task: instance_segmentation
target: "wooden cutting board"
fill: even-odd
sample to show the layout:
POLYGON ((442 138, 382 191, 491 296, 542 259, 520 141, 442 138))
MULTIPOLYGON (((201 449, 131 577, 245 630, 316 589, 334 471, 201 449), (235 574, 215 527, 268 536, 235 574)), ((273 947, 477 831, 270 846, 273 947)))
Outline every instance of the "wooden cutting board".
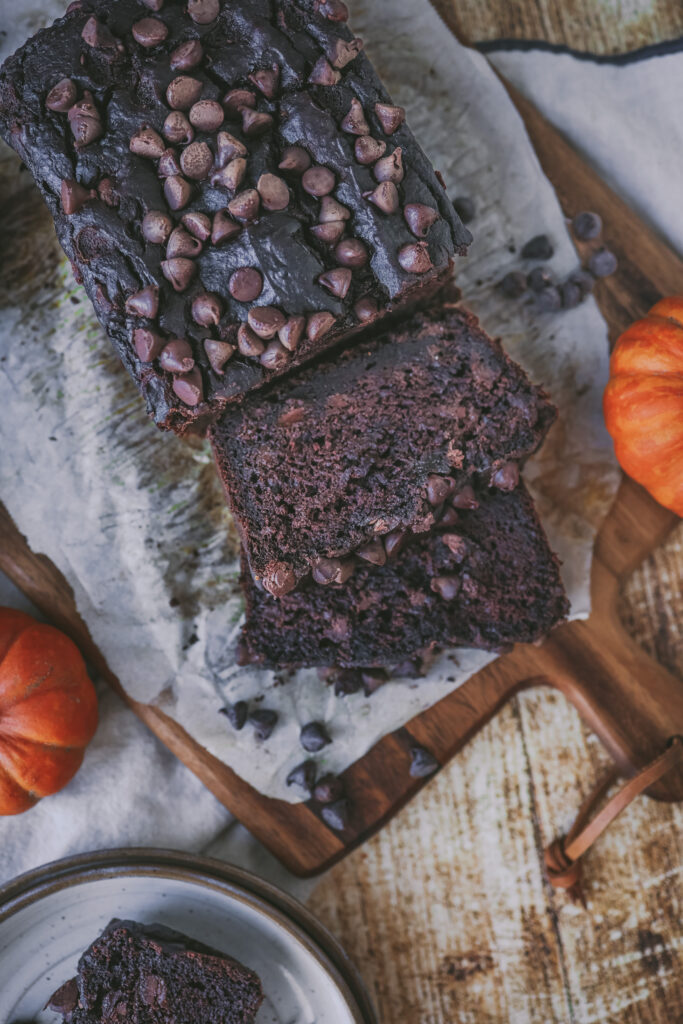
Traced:
MULTIPOLYGON (((6 511, 0 505, 0 567, 50 620, 70 634, 97 670, 119 691, 142 720, 292 872, 305 877, 325 870, 388 821, 426 782, 409 777, 410 747, 417 743, 430 751, 444 765, 509 698, 525 687, 550 684, 567 695, 627 774, 659 753, 670 736, 683 733, 683 684, 656 663, 627 634, 617 618, 616 602, 620 581, 663 541, 678 519, 626 478, 596 543, 592 583, 593 614, 588 621, 563 625, 541 647, 520 647, 489 665, 455 692, 399 730, 386 737, 343 774, 352 811, 349 829, 341 835, 326 827, 313 803, 294 805, 264 797, 194 741, 182 728, 157 709, 133 702, 107 667, 77 612, 71 589, 59 570, 43 556, 33 554, 6 511)), ((604 221, 606 243, 619 255, 619 273, 599 284, 596 295, 614 341, 621 331, 664 295, 683 292, 683 262, 603 182, 528 101, 508 86, 568 218, 584 208, 599 212, 604 221)), ((653 788, 651 795, 665 800, 683 800, 683 770, 669 776, 653 788)))

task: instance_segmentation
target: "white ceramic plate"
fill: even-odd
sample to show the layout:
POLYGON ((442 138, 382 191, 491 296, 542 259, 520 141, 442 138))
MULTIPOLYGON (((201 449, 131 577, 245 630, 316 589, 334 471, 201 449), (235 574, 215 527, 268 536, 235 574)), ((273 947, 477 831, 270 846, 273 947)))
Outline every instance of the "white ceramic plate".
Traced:
POLYGON ((256 1024, 378 1024, 358 975, 341 948, 303 906, 268 884, 243 871, 215 861, 164 851, 142 850, 114 850, 59 861, 21 877, 0 890, 0 1023, 54 1024, 62 1018, 42 1009, 53 992, 74 973, 79 956, 113 917, 134 919, 143 923, 158 922, 181 931, 242 961, 260 975, 266 997, 256 1024))

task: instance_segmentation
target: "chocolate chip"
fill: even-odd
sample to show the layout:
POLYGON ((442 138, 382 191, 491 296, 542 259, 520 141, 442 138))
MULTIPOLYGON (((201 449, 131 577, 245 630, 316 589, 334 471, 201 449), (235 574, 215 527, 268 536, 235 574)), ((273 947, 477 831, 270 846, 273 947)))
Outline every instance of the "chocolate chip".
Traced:
POLYGON ((406 114, 403 107, 379 103, 375 103, 375 112, 386 135, 393 135, 404 122, 406 114))
POLYGON ((143 127, 131 139, 129 145, 130 151, 136 155, 155 160, 159 159, 164 153, 166 146, 160 135, 153 129, 149 127, 143 127))
POLYGON ((283 151, 279 165, 279 169, 296 174, 303 174, 311 165, 311 157, 305 149, 299 146, 288 146, 283 151))
POLYGON ((170 59, 170 65, 172 70, 181 71, 189 71, 196 67, 202 62, 204 54, 202 46, 199 40, 193 39, 180 44, 171 54, 170 59))
POLYGON ((212 226, 209 216, 200 212, 193 211, 185 214, 182 218, 181 222, 186 229, 196 238, 203 242, 208 241, 211 236, 212 226))
POLYGON ((535 267, 528 275, 526 281, 527 285, 535 292, 540 292, 549 287, 552 286, 554 279, 552 271, 548 268, 542 267, 535 267))
POLYGON ((461 581, 458 577, 444 575, 433 578, 430 583, 431 589, 443 599, 447 601, 454 600, 460 592, 462 586, 461 581))
POLYGON ((322 244, 333 245, 343 236, 345 229, 345 223, 342 221, 313 225, 309 230, 322 244))
POLYGON ((414 778, 425 778, 435 773, 440 766, 437 760, 431 753, 421 746, 413 745, 410 752, 411 756, 410 776, 414 778))
POLYGON ((319 13, 330 21, 337 22, 346 22, 349 17, 349 13, 347 5, 341 0, 324 0, 319 9, 319 13))
POLYGON ((300 742, 302 747, 309 753, 316 753, 322 750, 325 746, 329 745, 332 741, 323 723, 313 721, 302 727, 300 733, 300 742))
POLYGON ((328 334, 336 324, 336 320, 334 316, 327 312, 318 312, 309 317, 307 323, 307 337, 311 342, 316 343, 328 334))
POLYGON ((427 492, 427 498, 430 504, 435 507, 439 506, 453 493, 454 487, 454 481, 449 477, 433 474, 428 476, 426 488, 427 492))
POLYGON ((479 503, 476 498, 475 493, 471 485, 465 484, 461 489, 454 494, 451 500, 452 505, 457 509, 468 509, 470 510, 479 508, 479 503))
POLYGON ((101 137, 104 133, 101 116, 94 103, 91 93, 85 92, 83 99, 72 106, 68 112, 68 119, 75 142, 77 148, 82 148, 89 145, 101 137))
POLYGON ((386 552, 387 558, 391 559, 397 557, 405 545, 408 536, 407 531, 397 529, 386 534, 383 539, 386 552))
POLYGON ((348 827, 349 813, 348 802, 343 799, 322 807, 321 816, 324 822, 330 827, 336 831, 343 831, 348 827))
POLYGON ((203 246, 201 241, 193 236, 182 227, 176 227, 172 232, 168 240, 166 255, 167 259, 172 259, 178 257, 195 258, 199 256, 202 250, 203 246))
POLYGON ((238 331, 238 349, 241 354, 249 358, 259 358, 265 348, 264 344, 247 324, 242 324, 238 331))
POLYGON ((244 701, 239 701, 218 710, 225 716, 236 731, 241 731, 245 724, 247 719, 248 709, 248 704, 244 701))
POLYGON ((139 359, 144 363, 150 363, 157 359, 166 343, 166 339, 159 334, 146 328, 139 328, 134 331, 134 348, 139 359))
POLYGON ((341 799, 344 793, 344 785, 342 781, 339 777, 332 774, 326 774, 317 783, 313 791, 313 798, 319 803, 326 805, 331 804, 341 799))
POLYGON ((267 572, 263 576, 262 583, 265 589, 275 597, 282 597, 293 590, 296 585, 296 578, 290 566, 287 563, 279 562, 269 564, 267 572))
POLYGON ((252 330, 262 339, 267 340, 271 340, 286 323, 286 318, 277 308, 270 306, 251 307, 248 314, 248 323, 252 330))
POLYGON ((213 166, 213 155, 208 145, 203 142, 193 142, 182 151, 180 158, 181 167, 185 175, 189 178, 196 180, 201 180, 207 177, 213 166))
POLYGON ((359 321, 366 322, 375 318, 379 311, 378 302, 370 296, 363 296, 354 304, 354 312, 359 321))
POLYGON ((191 19, 196 23, 202 25, 210 24, 218 18, 220 11, 220 5, 219 0, 188 0, 187 5, 187 11, 191 19))
POLYGON ((217 131, 223 123, 225 119, 223 107, 216 100, 199 100, 190 108, 189 115, 190 122, 194 127, 200 131, 210 133, 217 131))
POLYGON ((288 205, 290 200, 290 192, 285 182, 277 176, 271 173, 264 173, 260 177, 257 183, 257 189, 261 197, 261 202, 264 208, 269 211, 277 211, 285 209, 288 205))
POLYGON ((213 245, 219 245, 226 241, 228 241, 240 234, 243 227, 227 216, 224 211, 220 211, 215 214, 213 221, 211 240, 213 245))
POLYGON ((326 195, 321 198, 321 203, 319 219, 320 223, 337 222, 349 219, 351 215, 350 210, 345 206, 340 203, 330 195, 326 195))
POLYGON ((312 196, 320 198, 325 196, 332 192, 336 184, 336 179, 334 174, 329 168, 321 166, 313 166, 303 173, 302 180, 302 185, 305 191, 312 196))
POLYGON ((205 339, 203 344, 209 362, 214 372, 220 375, 224 374, 224 365, 231 359, 235 352, 235 347, 226 342, 212 339, 205 339))
POLYGON ((600 236, 603 226, 601 217, 596 213, 588 211, 584 211, 576 215, 572 221, 572 225, 575 237, 581 241, 587 241, 595 239, 600 236))
POLYGON ((141 226, 142 233, 145 240, 153 244, 157 244, 162 245, 166 243, 173 229, 173 220, 169 215, 160 211, 149 211, 143 218, 141 226))
POLYGON ((202 327, 217 327, 220 323, 220 318, 223 314, 223 309, 220 297, 212 292, 203 292, 202 295, 198 295, 193 301, 193 320, 202 327))
POLYGON ((333 691, 335 696, 343 698, 356 693, 361 689, 361 682, 359 674, 355 669, 341 670, 334 680, 333 685, 333 691))
POLYGON ((363 108, 359 100, 354 97, 351 101, 351 107, 341 123, 342 130, 350 134, 361 136, 370 134, 370 128, 367 122, 363 108))
POLYGON ((243 157, 236 157, 225 166, 213 172, 210 177, 210 182, 213 187, 222 187, 230 191, 235 191, 242 183, 246 175, 247 167, 247 160, 243 157))
POLYGON ((388 676, 386 671, 382 669, 366 669, 361 670, 361 677, 365 696, 370 697, 378 690, 388 682, 388 676))
POLYGON ((577 282, 568 279, 560 288, 563 308, 570 309, 578 307, 582 302, 584 295, 583 290, 577 282))
POLYGON ((250 90, 238 88, 232 90, 227 93, 223 100, 223 104, 227 117, 232 120, 241 120, 245 109, 253 109, 256 107, 257 99, 255 94, 250 90))
POLYGON ((527 277, 521 271, 511 271, 500 281, 500 287, 504 295, 508 298, 512 299, 517 298, 524 294, 527 289, 527 277))
POLYGON ((421 203, 413 203, 405 205, 403 212, 405 220, 409 228, 414 235, 419 238, 424 238, 433 224, 439 219, 439 213, 433 208, 421 203))
POLYGON ((180 293, 187 290, 195 275, 197 269, 195 264, 192 260, 184 258, 175 258, 162 261, 161 266, 162 273, 171 284, 175 291, 180 293))
POLYGON ((167 141, 175 144, 187 144, 192 142, 195 135, 194 130, 185 114, 180 111, 174 111, 166 117, 162 131, 164 136, 167 141))
POLYGON ((340 37, 335 37, 327 49, 327 56, 334 68, 342 69, 350 63, 359 55, 363 48, 363 40, 357 37, 350 41, 348 41, 340 37))
POLYGON ((166 94, 166 98, 169 106, 175 110, 189 110, 200 98, 203 88, 203 83, 196 79, 185 75, 181 75, 172 80, 167 89, 166 94))
POLYGON ((498 468, 494 474, 491 481, 492 486, 500 490, 509 492, 515 489, 519 482, 519 465, 515 462, 509 462, 498 468))
POLYGON ((325 272, 318 277, 318 282, 337 298, 344 299, 347 295, 352 282, 352 271, 348 268, 340 267, 325 272))
POLYGON ((249 75, 249 79, 267 99, 272 100, 276 95, 278 90, 280 78, 280 69, 277 64, 273 64, 271 68, 259 70, 249 75))
POLYGON ((165 980, 158 975, 150 974, 151 975, 142 976, 139 983, 139 991, 141 1002, 147 1006, 157 1007, 165 1004, 167 993, 165 980))
POLYGON ((132 25, 132 33, 136 41, 142 46, 146 48, 151 48, 156 46, 163 42, 168 36, 168 28, 161 20, 154 18, 144 18, 132 25))
POLYGON ((57 112, 66 113, 77 102, 77 88, 73 81, 65 77, 53 87, 48 94, 45 103, 47 109, 57 112))
POLYGON ((217 165, 222 168, 238 157, 246 157, 248 153, 247 147, 233 135, 226 131, 220 131, 217 137, 217 165))
POLYGON ((541 234, 534 237, 524 245, 521 254, 522 258, 544 260, 551 259, 554 254, 554 248, 547 235, 541 234))
POLYGON ((585 296, 593 291, 595 286, 595 279, 589 271, 582 269, 580 269, 571 274, 569 280, 580 288, 583 296, 585 296))
POLYGON ((263 278, 261 274, 257 269, 249 267, 243 267, 234 271, 230 278, 228 287, 231 295, 238 301, 243 302, 250 302, 255 300, 261 293, 263 289, 263 278))
POLYGON ((278 340, 271 340, 260 357, 260 361, 264 368, 270 371, 277 372, 281 372, 288 364, 290 360, 290 354, 278 340))
POLYGON ((192 195, 192 185, 182 177, 177 175, 167 177, 164 183, 164 194, 167 202, 171 210, 177 211, 185 207, 190 200, 192 195))
POLYGON ((538 310, 545 312, 555 312, 561 309, 562 301, 560 292, 558 288, 554 286, 549 286, 538 292, 536 296, 535 303, 538 310))
POLYGON ((159 308, 159 288, 152 285, 148 285, 128 298, 125 305, 126 312, 130 315, 152 319, 156 318, 159 308))
MULTIPOLYGON (((441 540, 445 545, 454 557, 455 561, 459 563, 463 561, 468 551, 468 544, 464 537, 458 534, 450 533, 445 533, 441 535, 441 540)), ((457 522, 457 512, 451 508, 451 510, 455 515, 457 522)), ((443 520, 439 525, 443 525, 443 520)))
POLYGON ((86 189, 73 179, 63 179, 61 185, 61 203, 63 211, 67 216, 73 215, 82 209, 87 202, 95 197, 95 192, 86 189))
POLYGON ((253 726, 256 737, 259 741, 265 741, 271 736, 278 720, 278 712, 267 709, 256 709, 248 715, 248 723, 253 726))
POLYGON ((472 198, 461 196, 453 199, 453 206, 463 224, 468 224, 473 220, 476 214, 476 208, 472 198))
POLYGON ((363 267, 368 261, 369 257, 368 252, 363 242, 358 239, 350 238, 339 242, 335 247, 334 254, 339 263, 342 267, 357 268, 363 267))
POLYGON ((319 558, 313 563, 311 571, 313 580, 320 585, 326 586, 335 583, 342 584, 346 582, 353 573, 355 566, 352 558, 344 561, 338 558, 319 558))
POLYGON ((91 16, 85 24, 80 35, 86 44, 94 48, 109 50, 118 50, 122 48, 122 44, 113 35, 107 26, 98 20, 95 16, 91 16))
POLYGON ((77 1008, 79 1000, 79 991, 76 977, 68 981, 64 984, 53 994, 45 1008, 46 1009, 64 1016, 65 1018, 77 1008))
POLYGON ((328 60, 324 56, 320 56, 316 62, 308 79, 308 84, 329 87, 337 85, 342 77, 340 72, 332 67, 328 60))
POLYGON ((401 248, 398 253, 398 261, 404 271, 414 274, 424 274, 434 269, 429 253, 427 243, 421 242, 406 245, 401 248))
POLYGON ((363 560, 380 567, 386 563, 387 557, 383 542, 379 537, 361 546, 356 550, 355 554, 363 560))
POLYGON ((163 178, 175 176, 181 174, 181 167, 176 152, 171 148, 167 148, 162 155, 158 162, 157 169, 159 176, 163 178))
POLYGON ((373 174, 378 182, 392 181, 397 184, 401 182, 405 175, 402 159, 402 149, 398 146, 392 153, 378 160, 373 169, 373 174))
POLYGON ((194 366, 195 362, 190 344, 184 339, 176 338, 167 343, 160 355, 159 360, 161 368, 171 373, 178 374, 186 374, 190 372, 194 366))
POLYGON ((613 252, 606 247, 602 247, 592 254, 588 263, 588 267, 592 274, 597 278, 603 278, 611 275, 617 270, 618 264, 617 258, 613 252))
POLYGON ((363 192, 363 197, 373 204, 382 212, 389 215, 394 213, 398 210, 400 202, 398 190, 393 182, 389 181, 379 184, 373 191, 363 192))
POLYGON ((283 346, 290 352, 295 351, 304 333, 306 325, 306 319, 302 316, 296 316, 288 319, 286 323, 279 329, 278 334, 279 339, 283 346))
POLYGON ((258 191, 254 189, 249 189, 237 195, 228 205, 228 209, 230 213, 236 220, 246 224, 255 221, 258 215, 260 206, 260 197, 258 191))
POLYGON ((451 506, 447 506, 443 511, 438 524, 440 528, 451 528, 458 524, 458 512, 451 506))
POLYGON ((242 112, 242 124, 244 133, 250 137, 258 136, 270 130, 273 126, 274 121, 272 115, 246 108, 242 112))
POLYGON ((174 392, 181 401, 188 406, 193 407, 201 403, 203 399, 203 386, 200 370, 196 367, 188 374, 174 376, 172 383, 172 387, 174 392))
POLYGON ((308 760, 300 764, 290 771, 286 778, 286 785, 289 787, 293 785, 297 786, 310 795, 314 787, 317 771, 317 764, 312 760, 308 760))

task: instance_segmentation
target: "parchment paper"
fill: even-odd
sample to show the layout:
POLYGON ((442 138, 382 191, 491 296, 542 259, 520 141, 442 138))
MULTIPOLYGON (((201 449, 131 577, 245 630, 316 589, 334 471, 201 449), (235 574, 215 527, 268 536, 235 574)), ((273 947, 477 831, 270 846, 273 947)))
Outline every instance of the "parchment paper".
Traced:
MULTIPOLYGON (((312 670, 283 680, 272 673, 236 667, 233 651, 243 609, 237 583, 236 540, 206 445, 161 435, 147 419, 136 389, 116 361, 85 296, 59 252, 46 210, 16 159, 3 148, 0 164, 0 395, 3 444, 0 451, 0 495, 34 550, 48 555, 71 583, 79 610, 109 664, 133 698, 157 704, 212 753, 264 793, 292 801, 299 797, 283 785, 288 771, 305 757, 297 739, 301 725, 313 719, 326 721, 334 742, 319 755, 322 771, 342 771, 380 739, 447 694, 492 658, 477 651, 444 653, 420 683, 394 680, 368 700, 361 695, 337 699, 312 670), (279 711, 280 719, 269 741, 258 743, 249 727, 236 734, 218 709, 239 698, 279 711)), ((607 329, 592 299, 572 312, 541 317, 523 304, 504 299, 495 285, 509 269, 522 267, 517 251, 533 234, 548 232, 557 250, 551 265, 559 278, 576 268, 577 260, 554 192, 542 173, 516 112, 483 57, 458 45, 426 0, 352 4, 352 22, 397 102, 406 105, 411 126, 444 176, 451 195, 469 195, 476 201, 475 243, 457 273, 466 302, 537 382, 545 384, 561 413, 544 448, 524 471, 553 546, 561 556, 574 618, 586 617, 590 609, 588 581, 594 535, 614 496, 618 475, 599 407, 607 372, 607 329)), ((31 32, 62 12, 63 3, 26 3, 19 14, 13 0, 0 0, 0 22, 10 33, 0 44, 3 58, 31 32)))

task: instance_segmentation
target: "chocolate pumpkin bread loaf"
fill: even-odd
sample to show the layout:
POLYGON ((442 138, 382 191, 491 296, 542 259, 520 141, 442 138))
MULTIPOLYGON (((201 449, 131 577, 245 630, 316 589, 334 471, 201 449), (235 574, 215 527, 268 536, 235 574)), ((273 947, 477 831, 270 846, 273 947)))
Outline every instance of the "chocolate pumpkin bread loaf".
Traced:
POLYGON ((429 294, 447 276, 455 253, 464 253, 470 239, 429 162, 346 24, 347 10, 339 0, 76 0, 53 26, 38 33, 4 64, 0 77, 0 132, 31 170, 52 212, 59 239, 125 366, 137 382, 158 425, 178 431, 203 428, 230 403, 400 305, 429 294))
POLYGON ((244 558, 242 580, 248 614, 242 634, 243 660, 271 668, 324 666, 393 668, 401 661, 434 646, 464 646, 499 652, 513 644, 535 642, 566 617, 569 605, 560 578, 557 559, 551 551, 529 495, 522 484, 510 493, 483 487, 476 491, 477 508, 459 508, 447 517, 449 522, 431 533, 412 536, 398 557, 390 557, 383 566, 361 563, 348 581, 321 587, 310 581, 278 600, 255 583, 244 558))
POLYGON ((417 314, 345 351, 300 370, 228 411, 210 433, 217 463, 253 575, 272 595, 283 596, 310 574, 319 583, 343 582, 363 560, 381 566, 402 542, 406 531, 421 533, 470 504, 472 480, 506 491, 516 487, 519 463, 538 448, 556 414, 546 397, 481 329, 473 316, 448 303, 430 312, 417 314))
POLYGON ((134 922, 114 919, 79 960, 77 976, 64 984, 51 998, 47 1008, 61 1014, 67 1024, 103 1024, 116 1021, 131 1024, 222 1024, 252 1024, 264 997, 256 974, 233 959, 162 925, 145 926, 134 922))

